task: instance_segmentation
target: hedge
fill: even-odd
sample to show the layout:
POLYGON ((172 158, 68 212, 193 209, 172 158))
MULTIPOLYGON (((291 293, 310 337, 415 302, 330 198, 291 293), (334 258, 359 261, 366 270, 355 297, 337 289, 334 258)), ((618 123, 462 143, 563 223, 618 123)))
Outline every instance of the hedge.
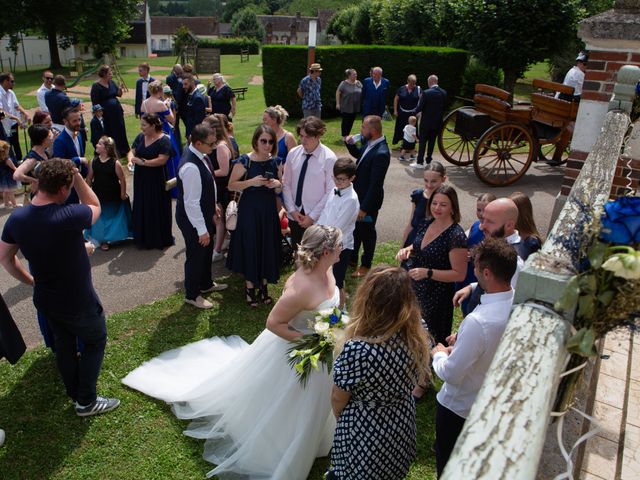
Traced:
MULTIPOLYGON (((360 82, 369 75, 370 68, 377 66, 383 67, 383 76, 391 82, 387 102, 391 112, 396 90, 406 83, 407 76, 412 73, 417 75, 419 85, 426 88, 427 78, 430 74, 438 74, 439 84, 447 91, 450 102, 461 90, 463 74, 468 61, 468 52, 458 49, 443 47, 422 47, 358 45, 316 47, 315 61, 322 64, 322 90, 323 116, 330 117, 338 113, 335 109, 335 90, 344 77, 344 73, 347 68, 356 68, 360 82)), ((307 46, 263 45, 262 56, 265 100, 267 105, 282 105, 294 118, 302 115, 301 102, 296 93, 300 80, 306 75, 307 61, 307 46)))
POLYGON ((249 54, 256 55, 260 53, 260 43, 255 39, 244 37, 231 37, 233 38, 203 39, 199 40, 198 45, 199 48, 218 48, 221 50, 221 54, 240 54, 240 51, 244 49, 249 49, 249 54))

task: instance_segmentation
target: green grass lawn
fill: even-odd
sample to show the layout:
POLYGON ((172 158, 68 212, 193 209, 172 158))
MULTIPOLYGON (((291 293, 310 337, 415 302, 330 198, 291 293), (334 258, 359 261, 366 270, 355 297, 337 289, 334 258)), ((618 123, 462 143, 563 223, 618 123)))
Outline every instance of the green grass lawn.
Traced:
MULTIPOLYGON (((101 394, 120 398, 123 404, 114 412, 85 420, 76 416, 66 395, 56 369, 53 355, 43 347, 30 351, 14 366, 0 361, 0 426, 7 431, 7 443, 0 451, 0 477, 4 479, 200 479, 213 467, 201 459, 203 442, 181 435, 188 422, 176 420, 167 405, 125 387, 119 382, 125 375, 145 361, 164 351, 211 336, 239 335, 250 342, 262 331, 269 307, 253 310, 245 306, 242 294, 242 281, 237 275, 227 278, 231 288, 213 296, 216 307, 207 311, 199 311, 184 304, 182 294, 177 293, 153 304, 140 306, 130 311, 112 315, 108 318, 109 338, 98 390, 101 394)), ((434 439, 435 394, 432 389, 418 405, 418 455, 408 478, 415 480, 435 478, 435 458, 431 450, 434 439)), ((392 263, 399 244, 390 243, 378 245, 375 263, 392 263)), ((325 458, 317 460, 309 478, 320 479, 329 461, 325 458)), ((289 272, 284 272, 277 288, 278 295, 289 272)))
MULTIPOLYGON (((0 451, 0 479, 200 479, 213 467, 201 459, 203 442, 181 435, 187 423, 177 420, 165 404, 123 387, 119 380, 144 361, 172 348, 212 336, 239 335, 250 342, 263 330, 268 310, 266 306, 253 311, 244 304, 242 280, 235 275, 226 279, 230 285, 229 290, 214 295, 217 307, 208 311, 199 311, 184 305, 182 293, 174 294, 161 301, 109 316, 109 341, 98 387, 101 394, 121 398, 122 406, 111 414, 82 420, 75 415, 65 394, 51 353, 43 347, 28 352, 15 367, 0 361, 0 427, 7 431, 7 443, 0 451)), ((232 87, 249 86, 246 100, 238 100, 237 115, 234 121, 236 137, 243 152, 249 151, 251 135, 260 122, 265 105, 261 86, 248 84, 253 77, 261 74, 260 57, 252 55, 250 63, 240 63, 239 56, 222 56, 222 69, 232 87)), ((408 478, 418 480, 435 478, 435 458, 431 450, 434 439, 435 394, 432 389, 418 405, 418 455, 408 478)), ((16 94, 26 108, 37 106, 35 96, 26 95, 41 85, 42 70, 16 73, 16 94)), ((340 140, 340 119, 326 119, 328 131, 322 141, 340 153, 345 151, 340 140)), ((391 243, 378 245, 375 261, 395 264, 394 257, 399 244, 391 243)), ((118 64, 128 87, 133 90, 137 74, 127 72, 138 64, 136 59, 123 59, 118 64)), ((327 465, 327 459, 318 459, 309 478, 319 480, 327 465)), ((132 141, 138 132, 138 121, 131 115, 126 118, 128 137, 132 141)), ((170 67, 174 57, 151 59, 153 66, 170 67)), ((288 121, 287 128, 294 131, 296 120, 288 121)), ((277 294, 289 272, 283 272, 277 294)), ((155 75, 163 80, 168 72, 164 71, 155 75)), ((348 277, 347 289, 353 290, 354 285, 348 277)), ((95 79, 88 79, 81 84, 90 86, 95 79)), ((206 84, 209 74, 200 77, 206 84)), ((391 121, 384 129, 390 131, 391 121)))

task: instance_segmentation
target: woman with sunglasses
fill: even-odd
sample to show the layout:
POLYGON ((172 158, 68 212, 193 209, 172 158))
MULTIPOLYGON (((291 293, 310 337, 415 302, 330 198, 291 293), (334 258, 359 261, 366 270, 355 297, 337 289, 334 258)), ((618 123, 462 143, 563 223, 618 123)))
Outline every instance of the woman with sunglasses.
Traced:
POLYGON ((279 165, 281 161, 277 155, 277 138, 274 130, 267 125, 261 125, 256 128, 252 140, 253 149, 249 154, 241 155, 234 164, 228 186, 229 191, 241 192, 241 197, 238 203, 237 229, 232 233, 226 267, 244 276, 246 284, 245 296, 247 304, 254 308, 261 302, 267 305, 273 303, 273 299, 268 295, 267 283, 278 283, 280 260, 280 225, 276 203, 276 195, 281 192, 282 185, 278 177, 279 165))

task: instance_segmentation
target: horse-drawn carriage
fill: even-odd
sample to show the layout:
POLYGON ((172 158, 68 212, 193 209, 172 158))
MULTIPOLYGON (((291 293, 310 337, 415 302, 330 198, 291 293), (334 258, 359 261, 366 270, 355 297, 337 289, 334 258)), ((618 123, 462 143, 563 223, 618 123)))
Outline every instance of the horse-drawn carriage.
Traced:
POLYGON ((482 181, 491 186, 506 186, 518 180, 528 169, 534 160, 550 161, 557 165, 566 160, 579 103, 555 98, 554 93, 559 92, 573 96, 573 88, 558 83, 537 79, 532 81, 535 91, 531 96, 531 103, 512 104, 510 93, 497 87, 481 84, 475 85, 474 106, 464 106, 449 113, 444 119, 438 139, 438 146, 444 158, 455 165, 464 166, 473 163, 476 174, 482 181))

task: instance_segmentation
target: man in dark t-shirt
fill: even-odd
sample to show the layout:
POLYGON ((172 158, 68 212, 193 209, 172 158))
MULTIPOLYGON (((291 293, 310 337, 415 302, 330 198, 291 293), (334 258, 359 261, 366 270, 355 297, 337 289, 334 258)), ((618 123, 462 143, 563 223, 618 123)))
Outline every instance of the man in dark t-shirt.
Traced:
POLYGON ((105 319, 100 301, 92 285, 91 268, 83 236, 83 230, 93 225, 100 215, 100 204, 95 194, 86 183, 73 163, 69 160, 53 159, 42 164, 37 173, 39 184, 38 191, 30 205, 14 211, 5 224, 0 243, 0 264, 15 278, 34 287, 33 300, 36 307, 47 319, 54 336, 57 364, 68 394, 74 402, 78 416, 88 416, 111 411, 119 405, 119 400, 96 396, 96 385, 103 358, 107 335, 105 319), (81 203, 64 205, 73 187, 77 193, 81 203), (28 271, 16 255, 20 249, 29 263, 28 271), (83 341, 84 349, 81 356, 77 355, 76 344, 78 338, 83 341))

